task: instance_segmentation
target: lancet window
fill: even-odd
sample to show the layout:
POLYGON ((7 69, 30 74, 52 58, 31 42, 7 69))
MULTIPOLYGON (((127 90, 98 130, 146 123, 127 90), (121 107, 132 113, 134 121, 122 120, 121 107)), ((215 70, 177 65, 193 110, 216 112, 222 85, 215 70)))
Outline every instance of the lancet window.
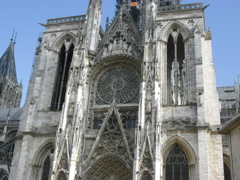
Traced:
POLYGON ((172 149, 169 154, 166 161, 166 180, 188 180, 189 178, 189 173, 188 160, 186 155, 182 148, 177 144, 172 148, 172 149))
POLYGON ((48 155, 44 162, 43 166, 42 175, 42 180, 48 180, 49 179, 50 165, 50 158, 48 155))
MULTIPOLYGON (((98 78, 95 84, 95 100, 93 105, 94 107, 93 129, 100 129, 102 123, 104 118, 104 113, 106 113, 106 107, 110 107, 113 103, 117 105, 122 121, 124 128, 128 129, 135 128, 137 123, 137 117, 139 97, 139 76, 136 71, 128 67, 122 67, 118 66, 109 69, 101 73, 98 78)), ((114 124, 114 122, 118 120, 113 118, 108 121, 114 124)))
POLYGON ((226 164, 225 162, 224 164, 224 179, 227 180, 231 180, 231 173, 229 168, 226 164))
POLYGON ((63 45, 60 51, 59 56, 57 68, 56 73, 54 90, 53 91, 51 106, 51 110, 61 110, 65 99, 66 90, 67 86, 69 72, 71 64, 73 53, 74 46, 73 44, 68 48, 70 49, 66 49, 65 45, 63 45))
POLYGON ((173 34, 175 34, 174 38, 170 33, 168 40, 167 49, 167 73, 168 103, 170 105, 185 105, 187 100, 186 83, 186 68, 185 51, 183 39, 181 33, 176 32, 178 31, 177 29, 173 29, 173 34))

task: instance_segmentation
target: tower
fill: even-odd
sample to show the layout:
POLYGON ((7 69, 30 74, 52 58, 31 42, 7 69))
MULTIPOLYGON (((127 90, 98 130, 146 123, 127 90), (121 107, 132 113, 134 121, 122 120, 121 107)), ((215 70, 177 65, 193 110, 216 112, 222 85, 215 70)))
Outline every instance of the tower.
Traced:
POLYGON ((139 0, 133 1, 127 0, 117 1, 117 11, 113 22, 107 26, 105 33, 100 26, 102 0, 90 0, 86 15, 53 19, 49 19, 45 25, 46 29, 35 61, 34 71, 31 77, 18 135, 12 167, 11 179, 67 179, 71 180, 78 179, 90 180, 95 179, 107 180, 114 179, 129 180, 174 179, 223 179, 223 164, 221 136, 216 131, 220 127, 219 104, 215 81, 215 72, 212 60, 211 43, 211 31, 205 31, 204 11, 205 7, 200 3, 185 5, 181 5, 179 1, 170 1, 166 4, 153 0, 139 0))
POLYGON ((20 104, 22 93, 22 83, 18 84, 15 64, 14 51, 15 40, 12 38, 9 45, 7 49, 2 56, 0 60, 0 157, 1 161, 0 168, 0 177, 3 179, 7 179, 10 171, 11 163, 13 155, 15 141, 15 137, 17 133, 18 129, 19 122, 22 111, 20 104))
POLYGON ((15 62, 14 53, 14 49, 15 41, 14 43, 12 38, 7 49, 0 59, 0 108, 6 108, 13 107, 11 108, 19 107, 22 95, 22 83, 18 84, 16 72, 15 62))

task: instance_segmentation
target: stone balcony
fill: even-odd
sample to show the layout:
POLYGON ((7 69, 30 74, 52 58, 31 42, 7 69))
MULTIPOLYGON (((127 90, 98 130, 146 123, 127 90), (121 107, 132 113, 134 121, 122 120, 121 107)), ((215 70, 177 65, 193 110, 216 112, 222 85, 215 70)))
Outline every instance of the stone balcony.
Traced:
POLYGON ((158 12, 174 11, 187 10, 199 9, 203 8, 203 3, 195 3, 191 4, 187 4, 177 5, 163 6, 159 6, 158 8, 158 12))
POLYGON ((65 23, 70 22, 68 23, 75 22, 84 21, 86 19, 86 15, 79 15, 81 16, 76 16, 64 17, 60 18, 48 19, 47 21, 47 25, 54 24, 58 24, 65 23))

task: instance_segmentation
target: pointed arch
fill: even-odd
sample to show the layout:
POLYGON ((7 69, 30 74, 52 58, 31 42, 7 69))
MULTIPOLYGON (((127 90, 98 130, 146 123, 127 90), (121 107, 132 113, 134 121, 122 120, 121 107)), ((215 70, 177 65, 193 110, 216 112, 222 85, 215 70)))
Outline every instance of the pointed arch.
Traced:
POLYGON ((77 37, 74 33, 70 32, 66 32, 62 34, 54 41, 54 42, 51 47, 51 49, 52 49, 57 52, 61 52, 60 51, 63 45, 65 45, 67 50, 68 50, 71 44, 73 44, 76 48, 77 37))
POLYGON ((175 30, 174 27, 171 34, 169 34, 167 45, 167 53, 166 51, 167 57, 167 75, 166 73, 167 79, 167 104, 170 105, 186 105, 187 101, 186 84, 186 71, 185 62, 186 64, 185 57, 185 45, 183 41, 183 37, 181 32, 178 32, 177 27, 175 30))
POLYGON ((53 139, 49 139, 41 145, 35 153, 32 162, 32 167, 31 179, 42 180, 43 176, 48 178, 51 176, 45 176, 44 176, 43 172, 48 172, 49 174, 50 175, 50 171, 52 166, 51 160, 52 162, 52 157, 54 150, 54 143, 53 139), (46 169, 47 165, 49 168, 49 170, 46 169))
POLYGON ((226 154, 223 154, 223 160, 224 172, 224 176, 225 180, 231 180, 231 167, 230 156, 226 154))
POLYGON ((48 139, 50 140, 45 141, 38 149, 35 153, 32 161, 32 164, 42 164, 44 159, 41 159, 46 156, 46 153, 47 155, 49 151, 54 148, 54 140, 52 139, 48 139))
POLYGON ((112 176, 116 179, 127 180, 131 180, 132 178, 132 168, 120 157, 114 154, 109 153, 96 160, 97 161, 93 162, 85 172, 83 176, 84 178, 83 177, 84 180, 97 179, 110 179, 108 178, 112 176))
POLYGON ((177 148, 181 150, 177 152, 183 155, 181 155, 182 157, 184 156, 186 157, 185 162, 182 163, 187 165, 182 168, 186 168, 181 171, 185 171, 187 174, 187 178, 192 179, 196 178, 195 177, 195 166, 197 163, 197 159, 194 151, 190 144, 184 139, 181 137, 177 135, 175 135, 166 141, 163 146, 163 166, 164 178, 166 178, 167 159, 171 154, 169 153, 174 153, 173 151, 176 146, 177 148), (187 161, 187 164, 186 163, 187 161))
POLYGON ((69 38, 65 40, 70 42, 64 42, 61 47, 57 63, 57 66, 55 76, 55 81, 52 96, 51 106, 50 109, 53 110, 61 110, 64 102, 65 100, 65 96, 67 88, 68 79, 69 77, 69 73, 72 61, 74 48, 74 45, 69 38))
POLYGON ((180 22, 176 21, 172 21, 174 22, 171 22, 165 26, 159 35, 159 39, 165 42, 169 41, 168 40, 169 35, 171 34, 173 36, 174 40, 178 40, 176 39, 175 39, 180 32, 181 34, 184 42, 188 40, 191 36, 191 34, 189 30, 185 25, 180 22), (178 31, 175 31, 176 30, 178 31))
POLYGON ((177 135, 176 135, 172 137, 165 142, 163 146, 163 162, 166 162, 166 158, 167 160, 168 155, 171 150, 175 145, 176 144, 177 144, 182 148, 188 159, 190 165, 191 164, 195 164, 197 163, 197 159, 194 151, 190 144, 184 139, 181 137, 177 135))
POLYGON ((97 136, 96 141, 95 141, 89 154, 86 161, 86 164, 90 164, 93 158, 97 158, 101 157, 101 153, 97 156, 95 152, 99 149, 98 145, 101 144, 101 148, 105 153, 110 154, 114 154, 114 153, 118 154, 123 155, 125 159, 128 159, 128 163, 132 165, 132 157, 129 145, 127 140, 125 130, 124 132, 122 121, 121 123, 120 112, 119 114, 117 107, 116 109, 116 104, 113 103, 110 109, 108 109, 108 112, 104 118, 100 129, 97 136))
POLYGON ((16 129, 8 131, 5 137, 5 142, 7 142, 13 139, 13 137, 14 139, 18 131, 19 130, 16 129))
POLYGON ((152 147, 151 144, 150 139, 148 133, 145 137, 145 139, 142 148, 142 152, 140 156, 140 160, 141 170, 139 174, 139 176, 140 180, 149 180, 153 179, 151 174, 154 170, 153 156, 151 148, 152 147))

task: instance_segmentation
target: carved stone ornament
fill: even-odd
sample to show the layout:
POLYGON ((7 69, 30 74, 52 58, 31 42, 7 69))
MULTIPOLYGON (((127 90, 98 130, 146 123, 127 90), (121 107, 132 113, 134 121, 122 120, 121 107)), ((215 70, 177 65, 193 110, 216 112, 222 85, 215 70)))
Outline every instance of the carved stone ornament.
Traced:
POLYGON ((194 20, 190 19, 191 20, 188 20, 187 24, 191 27, 195 24, 194 20))
POLYGON ((163 26, 161 22, 157 22, 157 27, 161 28, 163 26))
POLYGON ((103 57, 106 56, 111 55, 109 54, 114 54, 125 53, 131 55, 132 53, 132 49, 131 42, 127 41, 125 37, 120 33, 122 32, 116 32, 116 34, 111 38, 109 42, 105 44, 103 52, 103 57))
POLYGON ((132 70, 126 67, 117 67, 109 70, 104 73, 99 79, 97 86, 97 94, 96 103, 99 104, 106 104, 114 102, 119 103, 126 103, 130 101, 136 103, 138 102, 138 98, 137 96, 139 89, 139 78, 137 74, 132 70))

